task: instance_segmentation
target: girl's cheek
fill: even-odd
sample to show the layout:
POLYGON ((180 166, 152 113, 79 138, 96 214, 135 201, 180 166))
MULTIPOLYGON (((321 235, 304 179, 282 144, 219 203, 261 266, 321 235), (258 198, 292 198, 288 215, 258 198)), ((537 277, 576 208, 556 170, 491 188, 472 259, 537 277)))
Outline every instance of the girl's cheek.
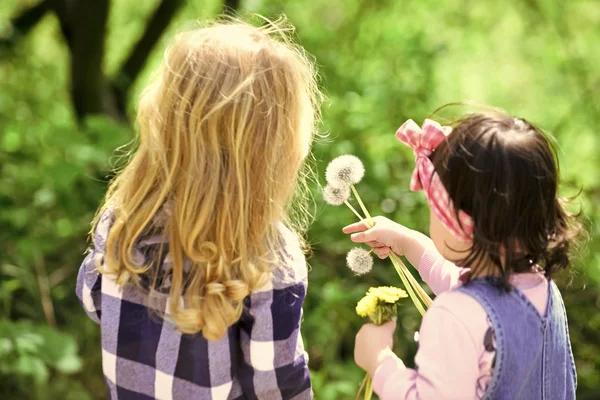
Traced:
POLYGON ((445 256, 445 249, 446 247, 444 243, 444 238, 443 231, 444 229, 440 222, 432 211, 430 211, 430 237, 434 243, 438 251, 443 256, 445 256))
POLYGON ((459 240, 440 222, 433 212, 430 212, 430 237, 439 253, 445 258, 449 260, 457 260, 464 257, 463 251, 470 248, 470 244, 459 240))

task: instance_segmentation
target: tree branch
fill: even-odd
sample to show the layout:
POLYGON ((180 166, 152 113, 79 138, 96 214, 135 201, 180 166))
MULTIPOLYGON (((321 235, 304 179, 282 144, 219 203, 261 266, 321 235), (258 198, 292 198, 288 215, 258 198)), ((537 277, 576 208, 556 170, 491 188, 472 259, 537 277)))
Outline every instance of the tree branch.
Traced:
POLYGON ((129 90, 145 64, 153 48, 164 32, 173 17, 182 4, 183 0, 162 0, 147 24, 146 30, 142 36, 135 45, 133 50, 113 80, 112 86, 116 93, 116 97, 119 109, 125 110, 129 90))
POLYGON ((40 296, 43 311, 48 324, 52 327, 56 327, 55 311, 52 299, 48 276, 44 261, 42 257, 36 257, 34 263, 40 296))
POLYGON ((71 60, 71 94, 76 116, 81 121, 87 114, 99 114, 104 112, 104 96, 105 82, 102 68, 104 52, 104 45, 109 6, 109 0, 78 0, 66 2, 66 12, 69 17, 65 25, 72 31, 71 60))
POLYGON ((60 28, 64 38, 70 50, 72 50, 73 42, 73 12, 69 13, 66 0, 50 0, 52 3, 52 8, 56 15, 58 19, 60 28))
POLYGON ((46 13, 52 9, 52 0, 45 0, 22 12, 11 21, 12 31, 8 37, 0 38, 0 45, 6 46, 10 46, 14 44, 18 38, 26 34, 43 18, 46 13))

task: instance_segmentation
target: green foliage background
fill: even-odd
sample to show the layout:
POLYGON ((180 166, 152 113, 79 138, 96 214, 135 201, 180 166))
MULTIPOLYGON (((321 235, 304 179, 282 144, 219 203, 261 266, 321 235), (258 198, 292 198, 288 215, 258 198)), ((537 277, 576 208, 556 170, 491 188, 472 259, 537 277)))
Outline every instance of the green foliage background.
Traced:
MULTIPOLYGON (((318 61, 326 94, 323 131, 330 136, 314 146, 321 181, 327 160, 343 153, 355 153, 366 163, 367 176, 358 188, 372 213, 385 215, 413 228, 427 231, 428 212, 422 196, 407 191, 413 156, 394 139, 394 131, 407 117, 420 121, 444 102, 467 100, 496 105, 545 127, 557 137, 565 195, 580 193, 577 203, 583 210, 592 239, 570 272, 559 279, 567 307, 579 379, 579 399, 600 398, 600 242, 597 235, 600 224, 600 160, 598 153, 600 117, 600 29, 600 2, 592 0, 516 0, 501 2, 490 0, 403 1, 331 0, 243 0, 241 12, 257 12, 272 17, 284 11, 296 26, 299 40, 318 61)), ((74 295, 75 276, 84 251, 90 221, 104 193, 115 148, 131 140, 134 131, 103 117, 88 118, 84 127, 77 127, 68 95, 68 53, 54 18, 49 16, 12 50, 0 52, 0 333, 0 398, 98 399, 104 396, 98 326, 87 320, 74 295)), ((351 212, 322 205, 315 184, 316 218, 309 236, 314 246, 303 332, 311 360, 316 397, 320 399, 352 399, 363 373, 352 363, 353 337, 361 323, 353 308, 368 286, 376 284, 400 284, 388 262, 378 262, 374 273, 364 279, 354 278, 344 266, 344 253, 352 246, 340 228, 353 220, 351 212)), ((114 0, 110 14, 105 71, 113 73, 139 35, 157 1, 114 0)), ((177 30, 218 14, 222 3, 210 0, 201 2, 188 1, 156 49, 135 89, 139 91, 161 56, 165 41, 177 30)), ((408 302, 400 311, 396 350, 410 366, 416 348, 413 337, 421 319, 408 302)), ((0 32, 18 5, 19 0, 4 0, 0 9, 0 32)))

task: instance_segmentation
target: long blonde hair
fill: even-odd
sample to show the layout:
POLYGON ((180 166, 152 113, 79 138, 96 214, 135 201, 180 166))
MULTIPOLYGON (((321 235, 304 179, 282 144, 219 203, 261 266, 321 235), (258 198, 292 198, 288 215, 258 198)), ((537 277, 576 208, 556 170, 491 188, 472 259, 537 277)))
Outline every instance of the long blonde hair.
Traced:
POLYGON ((292 30, 283 17, 260 27, 233 20, 213 22, 204 27, 178 34, 165 54, 164 64, 156 78, 141 95, 138 111, 139 145, 129 162, 110 184, 104 205, 95 217, 94 227, 105 210, 114 210, 115 220, 107 237, 103 271, 114 275, 119 284, 139 283, 141 275, 151 273, 151 265, 137 265, 133 256, 138 239, 153 226, 153 218, 166 207, 169 211, 162 230, 168 238, 168 252, 173 264, 169 294, 170 316, 183 333, 201 333, 209 340, 220 339, 242 314, 244 298, 270 278, 280 240, 276 222, 281 221, 301 237, 307 221, 305 207, 294 207, 299 218, 292 222, 290 205, 301 187, 305 187, 305 161, 319 120, 321 99, 314 66, 301 47, 293 43, 289 37, 292 30), (184 273, 184 263, 191 263, 191 269, 184 273))

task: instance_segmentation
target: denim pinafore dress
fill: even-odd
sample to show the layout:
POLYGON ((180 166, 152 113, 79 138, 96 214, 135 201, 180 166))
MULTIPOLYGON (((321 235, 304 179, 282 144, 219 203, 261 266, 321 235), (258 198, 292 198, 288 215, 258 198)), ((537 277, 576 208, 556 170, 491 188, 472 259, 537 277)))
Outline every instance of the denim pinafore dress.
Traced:
POLYGON ((495 337, 496 357, 492 377, 485 392, 484 399, 515 400, 556 400, 575 399, 576 383, 576 373, 567 324, 566 310, 560 293, 554 282, 549 281, 546 314, 542 316, 524 294, 517 289, 507 292, 496 284, 493 278, 477 278, 456 289, 472 297, 481 304, 490 319, 495 337))

